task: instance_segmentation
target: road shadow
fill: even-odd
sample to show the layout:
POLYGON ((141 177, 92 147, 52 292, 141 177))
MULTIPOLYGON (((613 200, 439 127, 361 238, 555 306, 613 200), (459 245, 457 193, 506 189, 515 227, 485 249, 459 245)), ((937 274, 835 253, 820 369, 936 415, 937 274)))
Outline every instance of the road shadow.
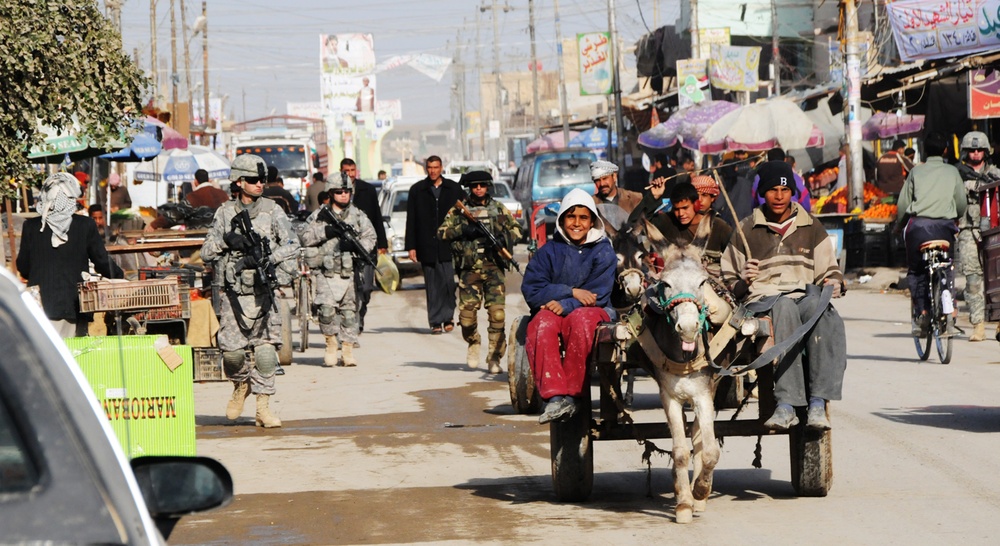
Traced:
POLYGON ((404 366, 433 369, 447 371, 459 370, 472 373, 483 373, 483 370, 469 368, 464 362, 441 362, 417 361, 415 362, 405 362, 401 364, 404 366))
POLYGON ((939 406, 928 406, 917 408, 908 408, 888 409, 872 414, 889 421, 902 424, 949 429, 977 433, 991 433, 1000 432, 1000 407, 961 405, 943 405, 939 406))
MULTIPOLYGON (((404 333, 425 334, 431 337, 430 327, 402 327, 380 326, 371 330, 366 330, 362 336, 369 334, 381 334, 404 333)), ((443 336, 447 334, 439 334, 443 336)))
POLYGON ((912 358, 904 358, 888 355, 847 355, 848 360, 867 360, 874 361, 897 362, 910 362, 917 363, 922 362, 915 356, 912 358))

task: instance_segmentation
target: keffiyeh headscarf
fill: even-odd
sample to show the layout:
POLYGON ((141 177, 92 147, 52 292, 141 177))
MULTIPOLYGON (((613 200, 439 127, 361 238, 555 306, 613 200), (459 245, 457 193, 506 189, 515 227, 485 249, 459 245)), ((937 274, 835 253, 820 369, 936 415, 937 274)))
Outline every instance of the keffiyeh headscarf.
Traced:
POLYGON ((720 193, 719 188, 716 182, 712 177, 704 175, 693 176, 691 180, 692 185, 693 185, 698 193, 707 193, 716 196, 720 193))
POLYGON ((590 166, 591 176, 594 181, 604 177, 618 172, 618 166, 608 161, 598 160, 591 163, 590 166))
POLYGON ((39 199, 39 208, 42 219, 41 231, 48 225, 52 231, 51 245, 56 248, 67 242, 69 229, 72 221, 72 216, 77 210, 76 199, 80 197, 80 188, 78 180, 74 177, 66 173, 56 173, 47 178, 43 183, 39 199))

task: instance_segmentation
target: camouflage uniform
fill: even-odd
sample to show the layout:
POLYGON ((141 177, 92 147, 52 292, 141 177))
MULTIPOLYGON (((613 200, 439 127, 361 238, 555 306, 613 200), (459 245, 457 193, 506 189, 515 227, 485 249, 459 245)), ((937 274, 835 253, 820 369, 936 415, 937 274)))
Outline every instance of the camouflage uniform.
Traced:
POLYGON ((275 263, 279 282, 286 285, 297 272, 296 261, 299 245, 287 216, 271 199, 259 198, 249 205, 245 205, 238 199, 227 202, 218 209, 201 250, 201 256, 205 262, 214 262, 216 289, 221 289, 220 326, 217 337, 219 347, 223 352, 226 375, 236 384, 249 381, 252 393, 270 395, 275 393, 274 375, 277 365, 275 346, 281 346, 281 316, 272 307, 261 309, 262 305, 268 301, 266 285, 257 277, 255 269, 240 267, 244 253, 230 249, 223 239, 224 235, 233 230, 232 219, 244 209, 249 210, 253 230, 271 243, 271 261, 275 263), (250 331, 243 331, 236 318, 230 297, 235 297, 242 309, 243 321, 250 331), (252 369, 243 352, 252 350, 255 356, 252 369))
MULTIPOLYGON (((967 175, 964 167, 961 171, 965 183, 968 206, 965 213, 958 221, 959 232, 957 238, 958 251, 961 270, 966 277, 965 300, 969 308, 970 322, 975 325, 985 322, 985 303, 983 270, 979 249, 981 241, 981 220, 980 195, 978 191, 980 181, 967 175)), ((986 165, 984 170, 980 174, 990 177, 1000 178, 1000 169, 991 165, 986 165)))
MULTIPOLYGON (((327 222, 319 218, 320 210, 330 207, 325 205, 311 214, 299 235, 302 246, 306 248, 306 262, 310 267, 323 273, 314 277, 317 286, 315 302, 319 307, 319 322, 323 336, 337 336, 340 343, 356 343, 359 332, 359 322, 354 270, 364 266, 364 262, 348 250, 342 250, 340 237, 327 238, 326 233, 327 222)), ((330 208, 338 218, 355 228, 360 235, 359 241, 369 254, 376 244, 376 232, 369 218, 358 208, 350 204, 340 212, 330 208)))
MULTIPOLYGON (((504 335, 505 319, 505 280, 504 269, 497 265, 502 261, 486 237, 470 238, 463 234, 470 221, 454 206, 438 229, 438 238, 451 241, 454 266, 459 278, 459 318, 463 337, 470 346, 478 349, 481 339, 478 329, 477 312, 481 304, 486 308, 489 317, 487 362, 492 370, 498 365, 506 350, 506 340, 504 335)), ((470 212, 511 251, 515 242, 521 239, 522 233, 520 225, 503 205, 487 195, 485 203, 477 205, 469 197, 464 201, 470 212)))

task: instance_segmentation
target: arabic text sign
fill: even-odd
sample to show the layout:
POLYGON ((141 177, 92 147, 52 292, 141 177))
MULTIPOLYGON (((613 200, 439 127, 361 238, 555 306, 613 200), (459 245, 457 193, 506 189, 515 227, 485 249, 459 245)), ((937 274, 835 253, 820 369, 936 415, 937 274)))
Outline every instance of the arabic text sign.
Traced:
POLYGON ((709 66, 709 76, 711 85, 716 88, 721 89, 741 91, 756 91, 758 87, 758 73, 760 61, 760 47, 725 46, 715 44, 711 45, 711 56, 709 66))
POLYGON ((372 34, 352 34, 320 35, 321 79, 321 91, 323 107, 326 112, 334 114, 372 111, 374 103, 375 77, 371 75, 375 70, 376 66, 372 34))
POLYGON ((731 44, 730 27, 724 27, 722 28, 698 28, 699 38, 699 54, 698 58, 703 59, 709 59, 711 55, 711 44, 717 44, 727 46, 731 44))
POLYGON ((969 119, 978 119, 995 118, 1000 117, 1000 71, 993 71, 989 72, 985 69, 969 70, 969 119))
POLYGON ((610 94, 612 90, 612 63, 611 44, 608 32, 594 32, 577 34, 577 40, 579 55, 580 83, 580 95, 593 95, 610 94))
POLYGON ((969 54, 1000 48, 1000 0, 900 0, 886 5, 897 47, 903 60, 932 59, 969 54))
POLYGON ((708 87, 708 58, 704 59, 678 59, 677 64, 678 96, 679 106, 682 109, 703 101, 707 98, 704 89, 708 87))

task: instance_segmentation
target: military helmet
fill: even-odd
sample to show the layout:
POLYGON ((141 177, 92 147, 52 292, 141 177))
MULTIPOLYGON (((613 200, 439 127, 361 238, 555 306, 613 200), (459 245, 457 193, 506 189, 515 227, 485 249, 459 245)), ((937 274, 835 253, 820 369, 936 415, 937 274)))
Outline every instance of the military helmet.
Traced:
POLYGON ((267 166, 262 158, 256 155, 250 154, 241 154, 236 157, 231 164, 229 180, 235 182, 242 178, 260 178, 266 181, 267 171, 267 166))
POLYGON ((989 151, 991 147, 987 135, 978 131, 971 131, 964 136, 961 141, 960 148, 961 151, 976 149, 983 149, 989 151))
POLYGON ((353 191, 353 181, 347 173, 341 172, 339 176, 335 175, 331 177, 327 180, 327 190, 330 191, 347 189, 345 190, 353 191))
POLYGON ((470 171, 463 174, 462 175, 459 181, 460 185, 471 188, 472 183, 485 183, 492 186, 493 182, 492 176, 487 171, 470 171))

